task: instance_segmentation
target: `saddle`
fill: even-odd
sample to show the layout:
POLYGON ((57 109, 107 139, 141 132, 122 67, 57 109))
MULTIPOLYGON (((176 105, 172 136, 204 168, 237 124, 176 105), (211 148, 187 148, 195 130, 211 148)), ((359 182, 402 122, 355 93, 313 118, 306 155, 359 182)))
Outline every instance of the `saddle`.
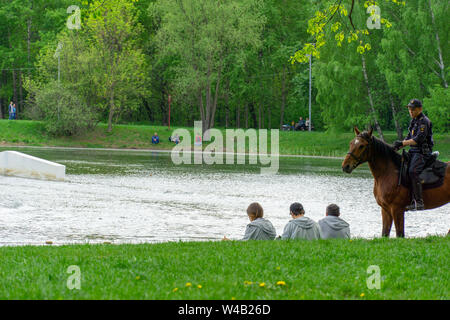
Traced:
MULTIPOLYGON (((444 162, 437 160, 439 152, 435 151, 431 155, 426 161, 425 168, 419 176, 420 181, 422 184, 423 190, 435 188, 442 186, 444 182, 445 175, 447 164, 444 162)), ((402 157, 402 163, 401 168, 399 174, 399 183, 409 189, 410 189, 411 185, 411 180, 408 174, 408 171, 410 163, 410 155, 403 150, 402 157)))

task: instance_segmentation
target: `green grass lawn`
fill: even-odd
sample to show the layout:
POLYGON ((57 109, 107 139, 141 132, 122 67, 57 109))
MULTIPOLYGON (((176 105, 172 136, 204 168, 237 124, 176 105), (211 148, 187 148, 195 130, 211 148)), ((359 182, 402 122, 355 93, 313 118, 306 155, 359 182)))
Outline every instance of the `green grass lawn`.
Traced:
POLYGON ((88 245, 0 247, 0 299, 225 299, 404 299, 450 299, 450 254, 450 237, 431 236, 426 238, 404 239, 286 241, 173 242, 160 244, 88 245), (79 266, 81 273, 81 289, 69 290, 66 285, 70 275, 67 270, 70 265, 79 266), (380 267, 381 289, 369 289, 366 283, 372 274, 366 271, 372 264, 380 267))
MULTIPOLYGON (((167 140, 175 129, 185 127, 171 127, 170 132, 166 126, 137 125, 114 125, 112 133, 106 133, 107 125, 101 123, 93 131, 86 134, 73 137, 54 137, 48 136, 42 122, 23 120, 18 121, 0 120, 0 145, 20 145, 43 146, 75 147, 155 149, 170 150, 175 145, 167 140), (151 137, 155 131, 159 133, 161 143, 157 145, 151 145, 151 137)), ((354 136, 353 132, 341 133, 313 132, 289 132, 279 131, 279 153, 286 155, 307 155, 344 157, 348 150, 349 142, 354 136)), ((440 160, 450 161, 450 134, 434 134, 436 149, 441 152, 440 160)), ((396 133, 384 132, 387 142, 392 143, 396 138, 396 133)), ((185 128, 190 131, 193 139, 193 128, 185 128)), ((225 133, 225 128, 219 129, 225 133)))

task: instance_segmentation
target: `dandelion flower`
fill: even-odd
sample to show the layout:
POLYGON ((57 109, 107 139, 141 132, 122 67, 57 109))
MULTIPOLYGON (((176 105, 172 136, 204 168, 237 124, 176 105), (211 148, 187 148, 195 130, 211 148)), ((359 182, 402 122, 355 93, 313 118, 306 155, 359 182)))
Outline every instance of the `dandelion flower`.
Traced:
POLYGON ((265 287, 265 283, 263 282, 259 284, 259 287, 265 287))
POLYGON ((251 285, 254 283, 251 281, 246 281, 248 280, 244 281, 244 285, 251 285))
POLYGON ((281 269, 279 265, 278 267, 277 265, 276 270, 280 270, 281 269))
POLYGON ((178 290, 177 286, 176 288, 173 289, 172 292, 177 292, 178 290))
POLYGON ((366 294, 362 293, 361 292, 360 297, 364 297, 365 295, 366 294))
POLYGON ((136 280, 140 280, 140 276, 136 276, 135 280, 136 278, 136 280))
POLYGON ((279 281, 275 284, 279 285, 283 285, 282 286, 286 285, 285 281, 279 281))
POLYGON ((197 284, 197 288, 201 289, 202 287, 203 286, 199 284, 198 286, 197 284))
POLYGON ((186 283, 186 287, 191 287, 192 285, 192 283, 188 282, 186 283))

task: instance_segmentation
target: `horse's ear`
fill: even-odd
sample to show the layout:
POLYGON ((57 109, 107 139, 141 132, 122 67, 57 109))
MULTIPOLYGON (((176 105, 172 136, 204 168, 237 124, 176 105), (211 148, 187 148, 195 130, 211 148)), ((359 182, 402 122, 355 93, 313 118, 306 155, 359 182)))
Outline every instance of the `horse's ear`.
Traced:
POLYGON ((357 127, 358 126, 354 126, 354 131, 356 136, 360 134, 360 132, 357 127))
POLYGON ((370 124, 369 127, 368 132, 369 136, 372 136, 373 130, 373 128, 370 124))

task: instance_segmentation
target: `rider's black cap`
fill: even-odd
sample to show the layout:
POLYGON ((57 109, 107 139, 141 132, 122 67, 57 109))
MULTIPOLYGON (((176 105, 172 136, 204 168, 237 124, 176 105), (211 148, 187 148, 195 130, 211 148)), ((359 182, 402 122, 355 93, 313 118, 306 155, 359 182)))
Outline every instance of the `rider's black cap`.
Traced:
POLYGON ((407 107, 416 108, 421 108, 422 106, 422 102, 420 100, 416 99, 412 99, 408 104, 407 107))

